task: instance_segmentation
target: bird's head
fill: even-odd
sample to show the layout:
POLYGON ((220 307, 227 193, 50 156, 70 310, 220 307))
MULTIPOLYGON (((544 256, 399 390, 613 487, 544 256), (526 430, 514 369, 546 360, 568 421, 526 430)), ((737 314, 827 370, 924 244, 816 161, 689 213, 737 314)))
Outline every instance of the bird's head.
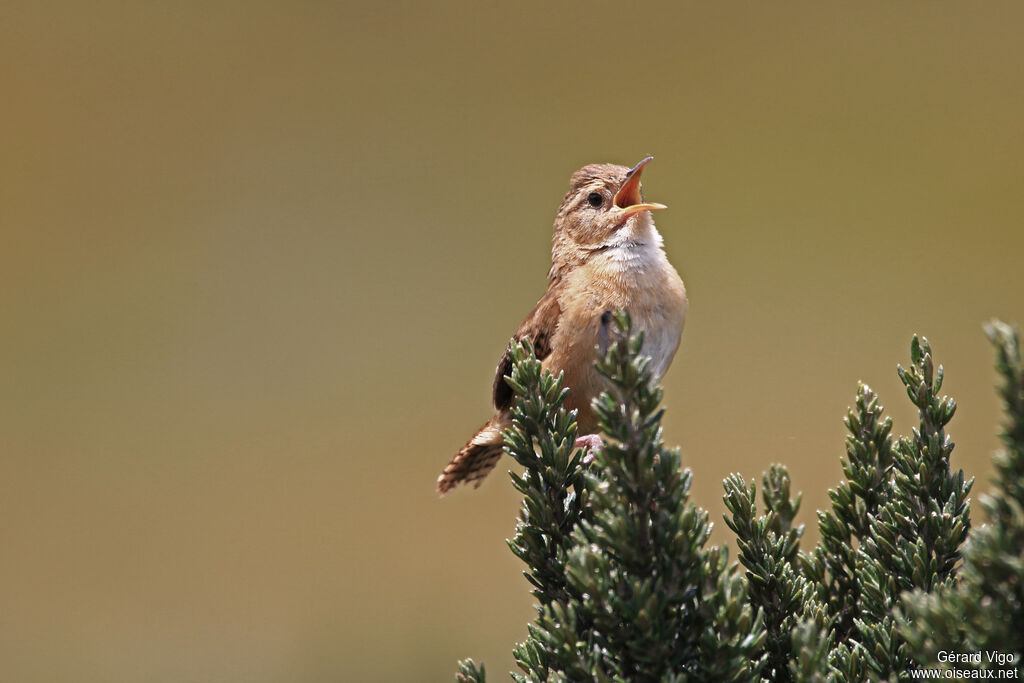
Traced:
POLYGON ((591 254, 613 248, 645 243, 657 238, 650 210, 667 208, 662 204, 644 202, 640 179, 644 168, 654 157, 647 157, 632 168, 610 164, 593 164, 585 166, 574 173, 570 181, 570 189, 563 199, 554 223, 553 250, 553 273, 563 266, 585 261, 591 254))

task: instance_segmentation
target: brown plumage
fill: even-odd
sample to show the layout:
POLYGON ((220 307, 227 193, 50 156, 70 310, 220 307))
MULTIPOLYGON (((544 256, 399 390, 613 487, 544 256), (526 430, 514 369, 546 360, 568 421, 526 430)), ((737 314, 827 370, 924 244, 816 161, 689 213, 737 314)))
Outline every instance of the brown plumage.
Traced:
MULTIPOLYGON (((552 256, 548 289, 514 334, 515 340, 530 338, 545 370, 565 373, 565 384, 569 389, 565 407, 577 410, 580 433, 593 432, 597 427, 590 403, 605 387, 605 380, 593 369, 599 348, 607 344, 611 310, 627 309, 636 327, 645 331, 644 353, 651 357, 655 380, 662 378, 677 349, 685 320, 687 301, 683 282, 667 259, 650 211, 666 207, 642 201, 640 175, 650 156, 631 169, 611 164, 591 164, 575 172, 554 221, 552 256)), ((457 452, 437 480, 437 492, 443 496, 461 482, 470 482, 478 486, 502 456, 502 430, 509 426, 513 393, 502 378, 511 372, 510 348, 506 348, 497 368, 493 388, 494 416, 457 452)))

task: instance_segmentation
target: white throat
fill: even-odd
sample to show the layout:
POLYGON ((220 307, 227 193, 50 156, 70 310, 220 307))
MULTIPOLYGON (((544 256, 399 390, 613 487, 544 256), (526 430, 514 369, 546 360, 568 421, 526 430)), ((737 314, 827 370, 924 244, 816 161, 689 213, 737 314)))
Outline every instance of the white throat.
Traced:
POLYGON ((600 247, 601 256, 605 258, 609 264, 624 269, 637 269, 642 272, 650 266, 660 263, 666 259, 663 249, 663 238, 652 223, 647 228, 642 236, 638 237, 621 231, 600 247))

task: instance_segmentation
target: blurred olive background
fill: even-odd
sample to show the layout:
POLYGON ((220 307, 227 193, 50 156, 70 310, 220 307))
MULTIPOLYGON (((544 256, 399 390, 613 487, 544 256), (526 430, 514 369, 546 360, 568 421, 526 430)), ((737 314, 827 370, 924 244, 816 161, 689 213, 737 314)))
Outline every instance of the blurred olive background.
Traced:
POLYGON ((1000 414, 983 322, 992 316, 1024 321, 1024 46, 1020 3, 688 3, 626 4, 250 3, 8 3, 0 11, 0 322, 0 679, 15 681, 450 681, 458 657, 481 658, 500 681, 533 613, 527 584, 506 545, 519 505, 502 467, 480 488, 436 499, 434 480, 451 455, 487 417, 493 368, 509 336, 545 288, 551 221, 573 169, 595 160, 629 164, 655 153, 645 178, 647 197, 671 206, 656 216, 669 252, 690 290, 691 312, 680 351, 666 381, 666 434, 695 472, 694 497, 716 520, 715 542, 725 542, 720 481, 732 470, 754 478, 773 461, 789 464, 810 526, 840 474, 845 412, 860 378, 876 388, 904 434, 915 417, 895 374, 915 330, 929 337, 961 407, 952 425, 957 465, 978 476, 975 495, 985 492, 1000 414))

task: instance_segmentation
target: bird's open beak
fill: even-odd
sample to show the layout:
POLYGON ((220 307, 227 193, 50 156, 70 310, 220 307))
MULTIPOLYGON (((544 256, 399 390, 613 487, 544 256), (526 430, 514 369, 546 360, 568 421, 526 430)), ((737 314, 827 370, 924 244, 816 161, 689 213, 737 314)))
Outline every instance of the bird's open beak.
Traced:
POLYGON ((625 180, 615 196, 613 202, 614 206, 622 210, 625 218, 644 211, 668 208, 664 205, 659 203, 644 203, 641 194, 641 176, 643 169, 654 157, 649 156, 642 160, 627 173, 625 180))

